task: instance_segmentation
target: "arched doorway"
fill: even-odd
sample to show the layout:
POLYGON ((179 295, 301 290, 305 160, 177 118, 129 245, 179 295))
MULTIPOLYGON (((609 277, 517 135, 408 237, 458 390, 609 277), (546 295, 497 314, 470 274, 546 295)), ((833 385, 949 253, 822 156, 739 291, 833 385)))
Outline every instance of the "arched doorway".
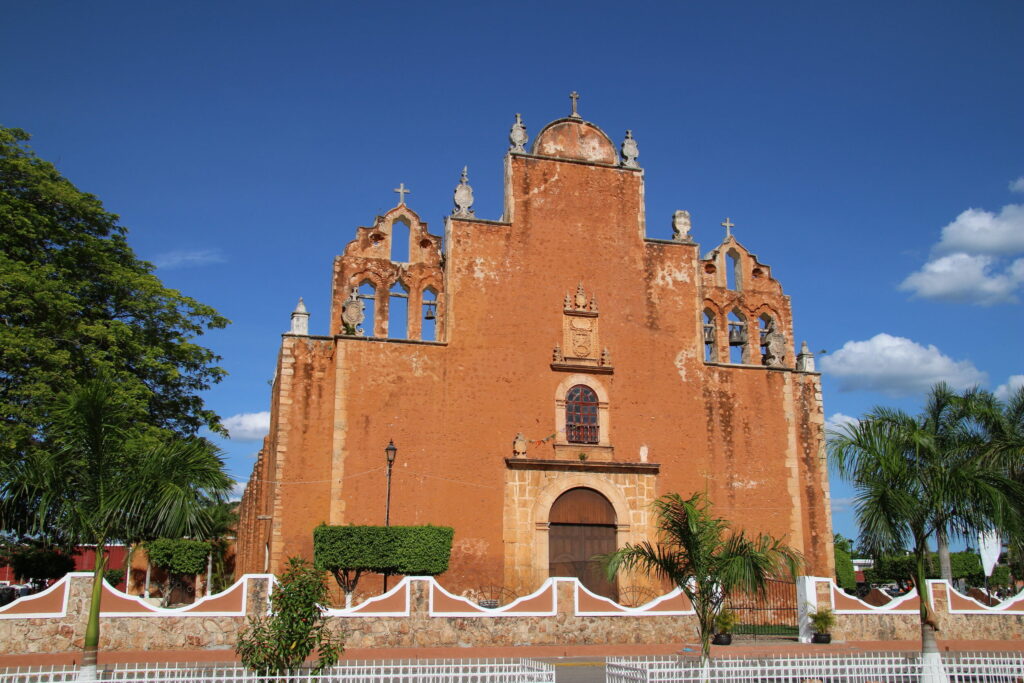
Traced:
POLYGON ((552 505, 549 517, 549 576, 575 577, 592 592, 616 600, 618 596, 616 582, 608 580, 598 562, 591 559, 596 555, 610 553, 616 551, 616 518, 614 509, 609 501, 601 494, 593 489, 578 487, 570 489, 559 496, 552 505))

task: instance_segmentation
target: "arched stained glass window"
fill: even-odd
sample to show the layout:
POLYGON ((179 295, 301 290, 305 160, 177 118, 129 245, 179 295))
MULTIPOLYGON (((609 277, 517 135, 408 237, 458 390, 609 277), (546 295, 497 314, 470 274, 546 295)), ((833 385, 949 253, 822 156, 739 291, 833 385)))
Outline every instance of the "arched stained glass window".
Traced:
POLYGON ((595 444, 599 443, 598 401, 596 393, 590 387, 583 385, 575 385, 567 392, 565 405, 566 415, 566 439, 570 443, 595 444))

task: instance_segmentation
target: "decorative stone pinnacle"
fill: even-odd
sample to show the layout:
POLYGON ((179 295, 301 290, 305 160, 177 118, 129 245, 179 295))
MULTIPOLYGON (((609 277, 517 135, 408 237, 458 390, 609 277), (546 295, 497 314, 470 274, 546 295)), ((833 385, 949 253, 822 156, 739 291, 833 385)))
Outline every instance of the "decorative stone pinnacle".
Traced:
POLYGON ((815 359, 814 354, 809 351, 806 341, 802 341, 800 352, 797 357, 796 370, 804 372, 815 372, 815 359))
POLYGON ((625 138, 621 146, 622 166, 629 168, 640 168, 636 160, 639 155, 638 145, 632 135, 632 131, 627 129, 625 138))
POLYGON ((522 122, 520 113, 515 113, 515 122, 512 127, 509 135, 509 139, 511 144, 510 151, 515 152, 526 153, 525 144, 529 139, 525 125, 522 122))
POLYGON ((726 239, 732 238, 731 229, 733 227, 735 227, 735 224, 731 222, 728 216, 721 224, 726 230, 726 239))
POLYGON ((570 116, 572 118, 581 119, 581 117, 578 113, 577 109, 578 103, 580 96, 578 92, 572 91, 569 96, 571 101, 571 106, 572 108, 570 116))
POLYGON ((585 310, 587 305, 587 300, 584 289, 581 282, 579 282, 576 292, 574 302, 576 310, 585 310))
POLYGON ((290 334, 308 336, 308 324, 309 314, 305 308, 303 299, 300 297, 297 305, 291 316, 291 321, 290 334))
POLYGON ((452 215, 458 217, 471 217, 475 214, 471 208, 474 200, 472 188, 468 183, 468 166, 464 166, 461 175, 460 182, 457 186, 454 192, 454 202, 455 206, 452 215))
POLYGON ((400 194, 400 200, 399 205, 405 205, 405 194, 411 193, 411 190, 405 189, 404 183, 400 183, 399 188, 395 188, 393 191, 400 194))

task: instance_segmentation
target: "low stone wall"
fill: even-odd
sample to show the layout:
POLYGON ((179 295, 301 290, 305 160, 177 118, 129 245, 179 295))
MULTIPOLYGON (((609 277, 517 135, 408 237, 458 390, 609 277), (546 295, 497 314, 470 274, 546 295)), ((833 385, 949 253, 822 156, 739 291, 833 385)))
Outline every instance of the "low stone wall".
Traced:
MULTIPOLYGON (((805 614, 821 606, 833 609, 837 624, 832 630, 833 640, 846 641, 866 641, 915 640, 920 638, 920 600, 915 590, 880 606, 874 606, 845 593, 829 578, 801 577, 801 583, 804 587, 800 592, 801 640, 809 640, 811 630, 805 614)), ((956 640, 1024 640, 1024 592, 991 608, 957 591, 943 580, 929 580, 928 587, 932 606, 939 629, 938 638, 956 640)))
MULTIPOLYGON (((677 590, 638 608, 626 608, 586 591, 575 579, 549 579, 538 591, 497 609, 484 609, 470 600, 450 594, 432 578, 405 577, 385 595, 372 598, 350 609, 326 609, 333 629, 345 630, 349 648, 466 647, 537 645, 654 644, 695 641, 696 620, 688 600, 677 590)), ((105 586, 101 604, 101 649, 105 651, 132 650, 232 650, 249 615, 267 614, 272 575, 246 575, 228 590, 181 609, 163 609, 105 586)), ((72 573, 42 593, 22 598, 0 609, 0 655, 73 652, 83 647, 92 574, 72 573)), ((917 595, 906 595, 878 608, 843 593, 830 579, 800 577, 798 596, 802 640, 811 637, 806 613, 820 605, 834 609, 838 620, 832 636, 838 641, 913 640, 919 638, 917 595)), ((928 584, 941 628, 940 639, 1024 640, 1024 594, 990 608, 937 581, 928 584)))

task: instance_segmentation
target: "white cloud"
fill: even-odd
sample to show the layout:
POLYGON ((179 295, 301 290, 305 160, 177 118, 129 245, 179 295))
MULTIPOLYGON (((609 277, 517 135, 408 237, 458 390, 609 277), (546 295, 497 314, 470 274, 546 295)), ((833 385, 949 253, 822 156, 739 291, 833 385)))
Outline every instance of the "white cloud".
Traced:
POLYGON ((924 393, 936 382, 945 381, 958 390, 985 383, 987 376, 969 361, 956 361, 943 354, 933 345, 923 346, 909 339, 881 333, 865 341, 848 341, 837 351, 821 358, 822 371, 839 380, 839 391, 876 391, 894 397, 924 393))
POLYGON ((242 497, 248 481, 239 481, 235 483, 228 495, 228 501, 239 501, 242 497))
POLYGON ((943 228, 941 239, 934 252, 941 254, 960 252, 971 254, 999 254, 1018 253, 1024 251, 1024 205, 1011 204, 1003 207, 998 215, 981 209, 969 209, 961 213, 954 221, 943 228))
POLYGON ((159 268, 166 269, 172 269, 194 267, 220 263, 226 260, 218 249, 202 249, 200 250, 178 250, 164 253, 157 256, 152 262, 159 268))
POLYGON ((1007 401, 1012 393, 1013 393, 1024 386, 1024 375, 1011 375, 1006 383, 997 387, 994 393, 997 398, 1003 401, 1007 401))
POLYGON ((227 429, 232 440, 241 441, 259 441, 269 432, 270 414, 269 410, 260 412, 236 414, 223 420, 223 426, 227 429))
POLYGON ((846 426, 847 425, 856 425, 860 423, 859 419, 844 414, 839 412, 836 412, 825 421, 825 429, 829 431, 834 431, 846 426))
POLYGON ((854 502, 854 497, 839 497, 830 499, 831 505, 831 510, 833 514, 845 512, 851 510, 854 502))
POLYGON ((1009 183, 1009 187, 1010 191, 1015 192, 1020 192, 1024 193, 1024 176, 1022 176, 1009 183))
POLYGON ((972 303, 986 306, 998 303, 1013 303, 1017 301, 1016 291, 1024 280, 1024 259, 1018 259, 1002 272, 993 272, 996 261, 989 255, 971 255, 964 253, 955 253, 927 262, 922 269, 910 275, 900 284, 899 289, 912 292, 915 296, 957 303, 972 303))

